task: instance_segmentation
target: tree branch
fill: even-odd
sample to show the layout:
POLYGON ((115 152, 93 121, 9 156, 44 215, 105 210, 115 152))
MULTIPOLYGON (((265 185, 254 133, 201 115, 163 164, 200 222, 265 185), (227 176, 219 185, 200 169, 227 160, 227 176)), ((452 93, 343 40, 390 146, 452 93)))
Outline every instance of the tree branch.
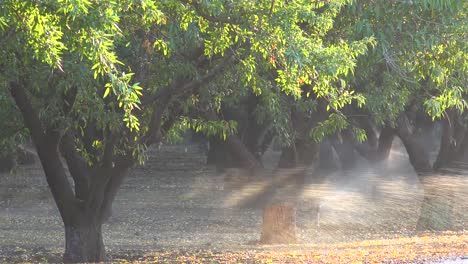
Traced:
POLYGON ((142 142, 148 145, 159 142, 162 138, 161 128, 163 116, 173 99, 193 92, 204 84, 212 80, 229 65, 233 57, 234 52, 233 50, 229 50, 224 59, 215 66, 207 73, 200 78, 195 80, 188 81, 180 79, 174 79, 169 86, 163 87, 155 97, 156 102, 154 105, 153 111, 150 122, 148 133, 143 138, 142 142))
POLYGON ((57 145, 59 140, 57 133, 51 131, 45 132, 42 124, 36 111, 32 107, 22 83, 16 82, 10 82, 10 92, 22 114, 25 123, 29 130, 30 130, 32 139, 36 147, 38 155, 45 173, 46 178, 51 191, 60 213, 65 223, 69 222, 75 207, 75 201, 72 189, 68 181, 58 153, 57 145))
POLYGON ((67 163, 68 169, 75 183, 75 197, 81 200, 85 200, 87 195, 89 192, 89 180, 90 169, 86 163, 86 162, 76 150, 76 147, 74 141, 74 137, 71 131, 68 131, 62 138, 60 144, 60 150, 62 155, 67 163))
POLYGON ((109 131, 107 134, 108 134, 105 140, 105 144, 104 148, 103 157, 102 163, 104 168, 110 168, 114 167, 113 165, 114 155, 114 151, 115 143, 116 139, 115 134, 109 131))

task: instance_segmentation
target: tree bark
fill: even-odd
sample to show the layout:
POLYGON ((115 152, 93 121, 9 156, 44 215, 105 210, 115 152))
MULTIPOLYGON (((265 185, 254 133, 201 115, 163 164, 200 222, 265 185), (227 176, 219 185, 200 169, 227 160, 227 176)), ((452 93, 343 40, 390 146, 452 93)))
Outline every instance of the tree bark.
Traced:
POLYGON ((443 129, 442 134, 440 141, 440 146, 436 161, 433 166, 435 170, 440 170, 445 168, 449 168, 452 166, 456 166, 458 162, 463 160, 466 144, 466 135, 467 131, 460 119, 462 117, 453 109, 449 109, 451 110, 447 110, 446 115, 442 122, 443 129))
POLYGON ((126 167, 121 169, 117 168, 111 178, 106 187, 104 191, 104 199, 101 207, 100 214, 100 221, 103 223, 107 221, 112 214, 112 205, 114 201, 118 191, 124 179, 127 174, 128 170, 126 167))
POLYGON ((344 130, 333 137, 331 141, 334 148, 339 158, 341 165, 342 170, 348 170, 354 168, 356 164, 356 156, 354 153, 354 146, 353 142, 354 140, 350 130, 344 130))
POLYGON ((66 242, 63 260, 66 263, 98 262, 105 260, 105 248, 103 243, 101 223, 98 221, 91 221, 82 215, 75 218, 72 223, 65 223, 65 238, 66 242))
POLYGON ((388 159, 391 150, 394 137, 395 133, 394 129, 388 126, 384 126, 381 131, 379 136, 378 143, 377 153, 376 157, 377 161, 382 161, 388 159))
POLYGON ((291 145, 293 146, 283 147, 280 158, 278 163, 278 167, 281 168, 293 168, 297 166, 298 162, 297 154, 296 150, 295 145, 291 145))
POLYGON ((290 146, 283 148, 278 165, 278 169, 274 173, 274 196, 272 201, 264 208, 262 230, 260 241, 265 244, 286 243, 297 243, 296 230, 296 204, 306 179, 307 171, 318 159, 320 151, 320 145, 310 139, 308 135, 310 130, 318 121, 322 116, 318 114, 312 118, 301 112, 294 109, 291 112, 292 125, 297 133, 294 143, 290 146))
POLYGON ((432 173, 432 166, 430 162, 428 154, 425 149, 418 140, 416 135, 413 133, 412 128, 410 121, 404 112, 397 120, 397 133, 404 145, 409 157, 409 160, 414 169, 418 174, 423 175, 432 173))
POLYGON ((282 244, 295 243, 297 242, 296 235, 296 207, 294 203, 284 202, 279 203, 271 204, 264 209, 263 216, 263 220, 261 238, 261 243, 270 244, 282 244))
MULTIPOLYGON (((261 161, 252 153, 243 141, 236 135, 229 135, 224 142, 218 139, 214 139, 210 141, 210 148, 212 148, 208 156, 208 162, 213 162, 214 161, 217 165, 217 167, 224 166, 224 168, 229 167, 235 167, 252 170, 263 168, 261 161)), ((208 111, 210 112, 204 113, 205 117, 209 120, 219 120, 219 118, 214 111, 208 111)))
POLYGON ((367 160, 371 162, 379 162, 388 159, 391 149, 395 133, 395 129, 394 129, 389 126, 384 126, 381 130, 378 139, 373 129, 366 129, 366 134, 368 138, 367 142, 359 143, 355 144, 355 148, 358 153, 367 160), (375 138, 369 141, 369 137, 375 138))
POLYGON ((236 136, 228 136, 226 140, 226 144, 230 152, 233 157, 238 163, 240 167, 248 169, 253 169, 262 168, 263 166, 260 161, 256 158, 254 154, 250 152, 243 142, 236 136))
POLYGON ((230 158, 226 150, 226 147, 224 142, 219 139, 213 137, 209 139, 209 148, 207 156, 207 164, 210 165, 215 165, 218 172, 220 172, 224 170, 224 168, 233 167, 231 166, 230 165, 230 158))
MULTIPOLYGON (((105 191, 107 186, 113 175, 113 168, 108 168, 112 162, 105 162, 106 168, 92 170, 82 165, 74 148, 73 141, 69 134, 63 138, 57 129, 44 126, 39 118, 37 111, 34 110, 22 83, 11 83, 11 93, 23 116, 24 121, 30 132, 45 174, 47 182, 59 211, 65 227, 65 247, 64 262, 99 262, 105 260, 105 252, 101 230, 103 205, 107 199, 105 191), (59 145, 67 162, 71 174, 75 182, 75 193, 71 188, 59 155, 59 145), (88 183, 88 179, 92 179, 92 183, 88 183), (89 177, 92 172, 94 177, 89 177)), ((111 154, 110 145, 106 143, 106 152, 111 154)), ((104 154, 104 160, 112 156, 104 154)))
POLYGON ((314 142, 307 143, 299 139, 293 146, 283 148, 278 167, 273 176, 274 196, 267 206, 264 208, 263 215, 262 233, 260 241, 265 244, 286 243, 294 243, 297 241, 296 234, 296 205, 300 194, 305 182, 308 168, 316 161, 320 151, 319 144, 314 142))
POLYGON ((333 171, 338 169, 339 167, 339 162, 336 157, 335 157, 333 148, 329 140, 327 139, 323 140, 320 144, 319 163, 320 170, 321 169, 327 171, 333 171))
POLYGON ((67 220, 71 213, 76 207, 75 199, 70 185, 68 181, 58 153, 58 146, 60 138, 57 132, 50 128, 44 128, 39 118, 37 111, 34 110, 29 100, 28 96, 22 83, 16 82, 10 83, 11 89, 11 94, 15 102, 22 114, 25 124, 30 131, 33 142, 35 146, 45 174, 48 185, 52 193, 55 202, 59 210, 62 219, 67 220))

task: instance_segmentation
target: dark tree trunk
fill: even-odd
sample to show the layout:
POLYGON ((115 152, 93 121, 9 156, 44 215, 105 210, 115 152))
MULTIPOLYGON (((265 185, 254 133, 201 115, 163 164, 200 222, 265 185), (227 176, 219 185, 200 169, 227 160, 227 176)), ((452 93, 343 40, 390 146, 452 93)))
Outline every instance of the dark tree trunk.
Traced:
POLYGON ((374 149, 378 147, 378 144, 379 140, 377 136, 376 129, 374 125, 371 121, 371 117, 368 115, 366 115, 364 113, 364 117, 359 118, 359 123, 361 127, 365 132, 367 137, 366 142, 370 147, 370 148, 374 149))
MULTIPOLYGON (((260 149, 259 138, 263 136, 261 129, 254 121, 250 113, 243 113, 243 111, 235 111, 228 109, 223 109, 223 118, 235 120, 239 121, 239 134, 227 136, 226 140, 221 140, 217 138, 210 138, 210 148, 208 153, 207 162, 209 164, 215 164, 218 170, 223 170, 226 168, 234 168, 232 167, 248 169, 262 168, 261 156, 263 153, 260 149)), ((222 120, 215 111, 210 111, 203 114, 209 120, 222 120)), ((251 108, 255 106, 256 98, 254 98, 249 100, 251 101, 248 106, 251 108)))
POLYGON ((372 162, 379 162, 388 159, 391 149, 395 133, 395 129, 388 126, 384 126, 381 130, 378 139, 374 129, 367 127, 366 132, 368 139, 366 142, 360 143, 355 144, 355 148, 358 153, 369 161, 372 162))
POLYGON ((228 164, 228 157, 226 156, 227 150, 226 152, 224 141, 223 143, 220 139, 214 138, 213 137, 209 139, 209 148, 207 156, 207 164, 210 165, 215 165, 218 171, 222 171, 224 168, 229 167, 228 164))
POLYGON ((464 165, 466 166, 467 161, 468 161, 466 156, 468 153, 468 131, 465 131, 465 134, 461 141, 456 143, 459 144, 459 147, 457 151, 457 158, 455 162, 459 165, 460 162, 464 165))
POLYGON ((376 157, 377 161, 382 161, 388 159, 391 150, 394 137, 395 133, 394 129, 388 126, 384 126, 381 131, 379 136, 378 143, 377 153, 376 157))
POLYGON ((467 139, 466 135, 467 131, 464 125, 460 115, 453 109, 449 109, 442 123, 443 130, 440 142, 440 146, 437 158, 433 166, 435 170, 439 170, 452 167, 453 166, 458 166, 457 162, 463 161, 463 157, 465 153, 467 139))
MULTIPOLYGON (((454 185, 450 182, 450 177, 438 175, 431 177, 421 177, 421 183, 424 189, 424 197, 420 212, 420 216, 417 225, 417 230, 423 231, 427 230, 436 231, 443 231, 453 229, 453 205, 454 201, 453 192, 454 185)), ((457 169, 451 166, 457 166, 456 162, 463 156, 466 139, 466 129, 460 121, 458 113, 453 109, 446 111, 446 115, 442 122, 442 134, 440 140, 440 145, 436 161, 433 166, 434 170, 443 170, 447 173, 450 173, 450 169, 457 169)))
POLYGON ((309 167, 317 161, 319 157, 320 153, 320 144, 316 143, 311 140, 310 142, 305 140, 298 140, 291 146, 283 148, 278 164, 278 168, 288 168, 305 167, 309 167))
POLYGON ((47 182, 64 224, 66 245, 65 246, 64 262, 100 262, 105 260, 105 251, 102 238, 101 226, 103 221, 106 204, 111 203, 120 184, 121 179, 118 172, 123 172, 132 164, 125 159, 114 159, 113 150, 114 146, 113 137, 106 138, 102 166, 96 164, 97 168, 90 169, 77 153, 73 135, 69 133, 62 135, 57 128, 46 127, 41 121, 37 113, 33 108, 22 84, 12 83, 11 93, 18 107, 22 113, 25 123, 29 130, 46 177, 47 182), (74 192, 67 178, 66 173, 60 158, 59 149, 67 163, 69 171, 75 183, 75 190, 74 192), (113 162, 115 160, 115 169, 113 162))
POLYGON ((278 167, 281 168, 293 168, 297 166, 298 162, 296 149, 294 145, 293 146, 285 147, 283 147, 278 164, 278 167))
POLYGON ((424 149, 421 145, 414 137, 399 136, 402 141, 408 154, 410 163, 418 174, 430 174, 432 171, 432 167, 427 154, 424 149))
POLYGON ((98 262, 105 261, 105 249, 102 236, 101 223, 98 221, 91 221, 81 216, 82 217, 75 218, 71 224, 65 224, 65 238, 66 242, 63 260, 66 263, 98 262))
POLYGON ((249 168, 259 168, 263 167, 261 160, 262 152, 253 153, 247 145, 241 140, 236 136, 230 136, 224 141, 214 138, 210 139, 210 147, 208 151, 207 158, 207 165, 215 165, 218 171, 222 171, 226 168, 230 168, 235 167, 248 169, 249 168))
POLYGON ((409 160, 414 169, 418 174, 423 175, 432 173, 432 166, 429 159, 429 156, 424 147, 418 139, 418 135, 413 134, 413 129, 409 119, 404 112, 397 120, 397 133, 404 145, 409 157, 409 160))
POLYGON ((262 167, 261 162, 257 158, 237 136, 230 136, 224 141, 215 138, 210 140, 210 147, 207 158, 207 163, 210 165, 216 165, 217 171, 222 171, 227 168, 237 168, 250 169, 258 167, 258 168, 262 167))
POLYGON ((227 148, 233 160, 233 164, 234 166, 246 169, 258 169, 263 167, 262 163, 258 160, 254 153, 250 152, 246 145, 236 136, 228 136, 225 142, 227 148))
POLYGON ((319 163, 320 169, 322 169, 326 171, 333 171, 338 169, 339 167, 339 162, 335 156, 334 152, 333 147, 329 141, 330 140, 325 140, 320 143, 319 163))
POLYGON ((317 143, 311 140, 300 140, 296 142, 297 162, 297 166, 302 167, 309 167, 311 166, 318 161, 320 151, 320 147, 319 143, 317 143))
POLYGON ((316 161, 319 154, 319 144, 314 142, 309 143, 298 140, 293 146, 283 148, 278 167, 273 176, 274 193, 272 199, 264 209, 263 214, 263 220, 261 238, 261 243, 269 244, 282 243, 294 243, 297 241, 296 234, 296 205, 305 183, 308 168, 316 161))
MULTIPOLYGON (((439 175, 433 175, 433 167, 430 162, 428 151, 431 149, 426 146, 432 142, 422 142, 420 138, 421 134, 414 132, 416 129, 413 125, 417 123, 409 119, 408 114, 404 113, 397 119, 397 126, 396 130, 406 149, 409 157, 410 163, 418 174, 419 178, 424 190, 424 196, 416 229, 422 231, 428 230, 435 231, 442 231, 451 229, 453 225, 452 214, 453 216, 453 187, 451 183, 446 184, 447 179, 439 175)), ((454 134, 453 125, 449 123, 451 118, 445 118, 444 123, 443 134, 441 138, 441 144, 438 157, 434 167, 447 166, 452 158, 455 151, 452 138, 454 134)))
POLYGON ((283 148, 278 165, 278 169, 273 174, 275 191, 272 201, 264 208, 262 230, 260 242, 265 244, 284 243, 293 243, 297 242, 296 231, 296 208, 297 202, 305 183, 307 171, 318 159, 320 151, 320 145, 309 138, 310 129, 323 117, 318 113, 312 118, 300 111, 292 108, 291 115, 292 124, 296 133, 296 138, 294 143, 290 146, 283 148))
POLYGON ((443 122, 443 130, 440 143, 440 147, 437 158, 434 164, 434 169, 438 170, 444 167, 448 167, 452 161, 457 157, 455 157, 456 151, 455 144, 453 137, 454 130, 453 126, 447 117, 443 122))
POLYGON ((342 170, 348 170, 354 168, 356 164, 356 156, 354 152, 354 139, 350 130, 344 130, 333 137, 331 141, 334 148, 339 158, 341 165, 342 170))
POLYGON ((118 191, 124 179, 128 172, 128 168, 122 168, 115 172, 109 182, 106 186, 104 193, 104 195, 102 205, 100 211, 100 221, 103 223, 107 221, 112 214, 112 205, 114 201, 118 191))

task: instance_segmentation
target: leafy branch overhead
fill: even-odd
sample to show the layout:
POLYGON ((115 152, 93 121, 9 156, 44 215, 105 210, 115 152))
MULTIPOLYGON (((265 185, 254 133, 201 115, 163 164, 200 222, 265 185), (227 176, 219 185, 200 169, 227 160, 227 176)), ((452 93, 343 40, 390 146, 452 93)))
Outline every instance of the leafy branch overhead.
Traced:
POLYGON ((465 119, 468 64, 468 2, 461 0, 446 1, 432 0, 393 1, 383 0, 266 0, 248 1, 226 0, 108 0, 0 0, 0 118, 2 125, 0 136, 0 152, 8 152, 30 137, 36 148, 50 188, 65 227, 67 243, 63 260, 73 262, 101 262, 105 256, 101 227, 111 214, 111 205, 129 168, 143 160, 148 145, 179 139, 188 128, 229 146, 239 165, 251 169, 261 167, 260 157, 275 138, 284 148, 284 168, 309 163, 307 150, 318 151, 316 141, 329 137, 337 149, 348 143, 374 161, 387 156, 395 133, 404 141, 405 147, 412 147, 410 162, 421 172, 447 164, 443 152, 459 155, 462 144, 451 144, 456 140, 467 139, 465 119), (419 152, 412 122, 416 115, 443 120, 442 152, 434 167, 419 152))
MULTIPOLYGON (((438 1, 377 1, 373 4, 363 1, 218 1, 116 1, 62 0, 29 2, 9 0, 3 1, 0 20, 0 29, 2 33, 2 80, 28 77, 36 82, 30 86, 38 94, 37 107, 42 108, 40 115, 44 120, 54 116, 55 122, 64 118, 71 125, 83 128, 83 124, 97 122, 101 128, 119 130, 122 120, 134 141, 148 131, 150 111, 141 101, 148 101, 177 78, 189 81, 202 80, 204 75, 217 65, 222 57, 234 56, 231 67, 215 74, 224 76, 202 83, 193 96, 212 95, 203 99, 189 102, 188 95, 178 95, 176 90, 166 106, 174 110, 174 104, 189 104, 181 109, 212 107, 216 108, 251 89, 257 96, 291 96, 297 100, 325 100, 327 112, 343 116, 337 119, 333 115, 320 126, 328 125, 328 132, 349 126, 344 107, 355 104, 370 111, 378 122, 394 118, 409 104, 418 101, 433 118, 441 118, 446 109, 454 107, 463 112, 466 106, 464 86, 468 67, 466 61, 466 3, 459 1, 442 4, 438 1), (75 121, 70 120, 71 116, 61 117, 60 94, 72 88, 77 87, 77 103, 72 110, 76 116, 75 121), (216 88, 210 82, 221 84, 216 88), (216 101, 217 107, 210 100, 216 101)), ((262 114, 262 120, 288 120, 262 114)), ((284 129, 274 125, 277 134, 288 133, 284 129)), ((287 105, 276 104, 284 109, 276 113, 285 115, 287 105)), ((313 134, 316 141, 320 133, 318 127, 313 134)), ((289 126, 282 121, 281 126, 289 126)))

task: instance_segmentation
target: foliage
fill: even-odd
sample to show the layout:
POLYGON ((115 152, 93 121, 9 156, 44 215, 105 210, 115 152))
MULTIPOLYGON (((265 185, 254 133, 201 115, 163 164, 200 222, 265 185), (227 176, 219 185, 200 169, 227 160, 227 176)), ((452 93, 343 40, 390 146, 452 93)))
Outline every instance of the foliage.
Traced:
MULTIPOLYGON (((7 153, 30 132, 39 151, 50 187, 64 220, 81 213, 94 217, 91 223, 104 221, 123 176, 115 172, 131 167, 136 160, 142 161, 144 152, 149 144, 175 140, 188 129, 224 139, 237 133, 237 121, 222 116, 225 108, 254 112, 256 122, 270 129, 283 145, 290 145, 305 133, 301 129, 316 126, 306 133, 316 141, 350 127, 350 109, 364 108, 379 125, 392 123, 404 111, 410 108, 422 109, 434 119, 442 117, 448 109, 467 110, 466 91, 468 67, 467 43, 468 21, 468 2, 460 0, 367 1, 333 0, 329 1, 291 0, 274 1, 200 0, 117 0, 109 1, 87 0, 0 0, 0 119, 2 123, 0 150, 7 153), (73 192, 63 167, 46 163, 60 164, 59 150, 75 183, 73 192), (259 101, 254 109, 245 109, 245 101, 253 96, 259 101), (292 118, 295 114, 304 118, 305 127, 292 118), (79 207, 84 200, 86 209, 79 207)), ((359 127, 351 127, 357 141, 364 141, 367 135, 359 127)))
MULTIPOLYGON (((214 5, 204 6, 196 2, 192 3, 193 11, 200 17, 190 16, 191 26, 183 25, 188 30, 198 27, 200 34, 206 33, 207 37, 203 40, 206 55, 224 54, 228 46, 233 46, 238 62, 222 79, 209 88, 211 94, 220 99, 217 104, 233 104, 250 89, 262 99, 256 115, 259 123, 270 122, 275 133, 284 142, 291 142, 294 135, 290 128, 288 113, 292 107, 284 97, 291 96, 300 101, 302 96, 306 101, 309 95, 314 94, 315 99, 322 98, 327 101, 329 110, 336 111, 356 100, 360 106, 365 101, 362 96, 349 90, 345 80, 346 76, 353 72, 357 56, 365 53, 368 44, 375 44, 372 37, 348 42, 341 39, 325 41, 326 34, 333 29, 333 21, 346 1, 336 1, 329 5, 319 2, 306 4, 302 1, 259 1, 254 8, 249 8, 245 2, 232 3, 228 11, 225 7, 214 5), (241 19, 234 15, 237 10, 242 14, 241 19), (214 43, 218 44, 222 47, 214 47, 214 43), (223 19, 230 16, 234 19, 223 19)), ((208 98, 208 103, 213 99, 208 98)))
POLYGON ((2 128, 0 131, 0 157, 16 152, 18 144, 22 143, 26 140, 27 136, 27 129, 22 125, 21 117, 17 111, 14 111, 14 103, 8 94, 0 93, 0 105, 3 105, 0 108, 0 120, 5 120, 2 123, 2 128))
POLYGON ((440 118, 447 109, 456 108, 461 111, 465 110, 467 104, 465 99, 467 78, 467 30, 468 26, 466 13, 468 8, 466 1, 443 1, 422 0, 418 1, 356 1, 347 7, 338 21, 343 33, 357 39, 368 36, 374 36, 377 41, 377 46, 365 56, 360 57, 353 82, 353 86, 367 98, 365 107, 373 116, 378 123, 392 122, 399 113, 409 106, 415 106, 426 111, 433 119, 440 118))
MULTIPOLYGON (((357 1, 308 2, 298 1, 258 1, 254 3, 231 1, 213 1, 209 3, 194 1, 116 1, 106 2, 61 0, 27 2, 10 0, 2 2, 0 25, 2 36, 2 93, 7 96, 8 82, 22 77, 30 83, 35 105, 40 109, 42 119, 61 125, 64 130, 71 127, 84 131, 85 124, 96 122, 99 128, 119 131, 123 120, 131 135, 138 136, 147 131, 151 109, 140 109, 140 97, 155 94, 176 78, 198 79, 216 65, 216 59, 233 52, 235 59, 222 76, 218 76, 195 91, 190 102, 187 95, 176 95, 175 100, 187 111, 203 112, 207 109, 220 110, 221 105, 234 103, 249 89, 262 98, 257 114, 258 122, 271 122, 274 132, 287 143, 293 136, 287 115, 290 105, 283 99, 289 95, 300 101, 325 99, 330 117, 311 132, 315 140, 349 126, 340 109, 354 102, 360 107, 364 105, 378 123, 391 121, 410 104, 420 105, 434 118, 440 118, 446 109, 453 107, 463 111, 467 104, 464 98, 467 67, 466 40, 466 2, 458 1, 443 4, 438 1, 377 1, 372 3, 357 1), (61 104, 62 94, 76 88, 78 92, 73 114, 64 115, 61 104), (213 61, 200 61, 200 53, 213 61), (372 52, 365 54, 369 44, 373 47, 372 52), (312 94, 314 99, 307 99, 312 94)), ((194 122, 180 122, 187 128, 194 122)), ((209 122, 200 122, 209 131, 209 122)))

